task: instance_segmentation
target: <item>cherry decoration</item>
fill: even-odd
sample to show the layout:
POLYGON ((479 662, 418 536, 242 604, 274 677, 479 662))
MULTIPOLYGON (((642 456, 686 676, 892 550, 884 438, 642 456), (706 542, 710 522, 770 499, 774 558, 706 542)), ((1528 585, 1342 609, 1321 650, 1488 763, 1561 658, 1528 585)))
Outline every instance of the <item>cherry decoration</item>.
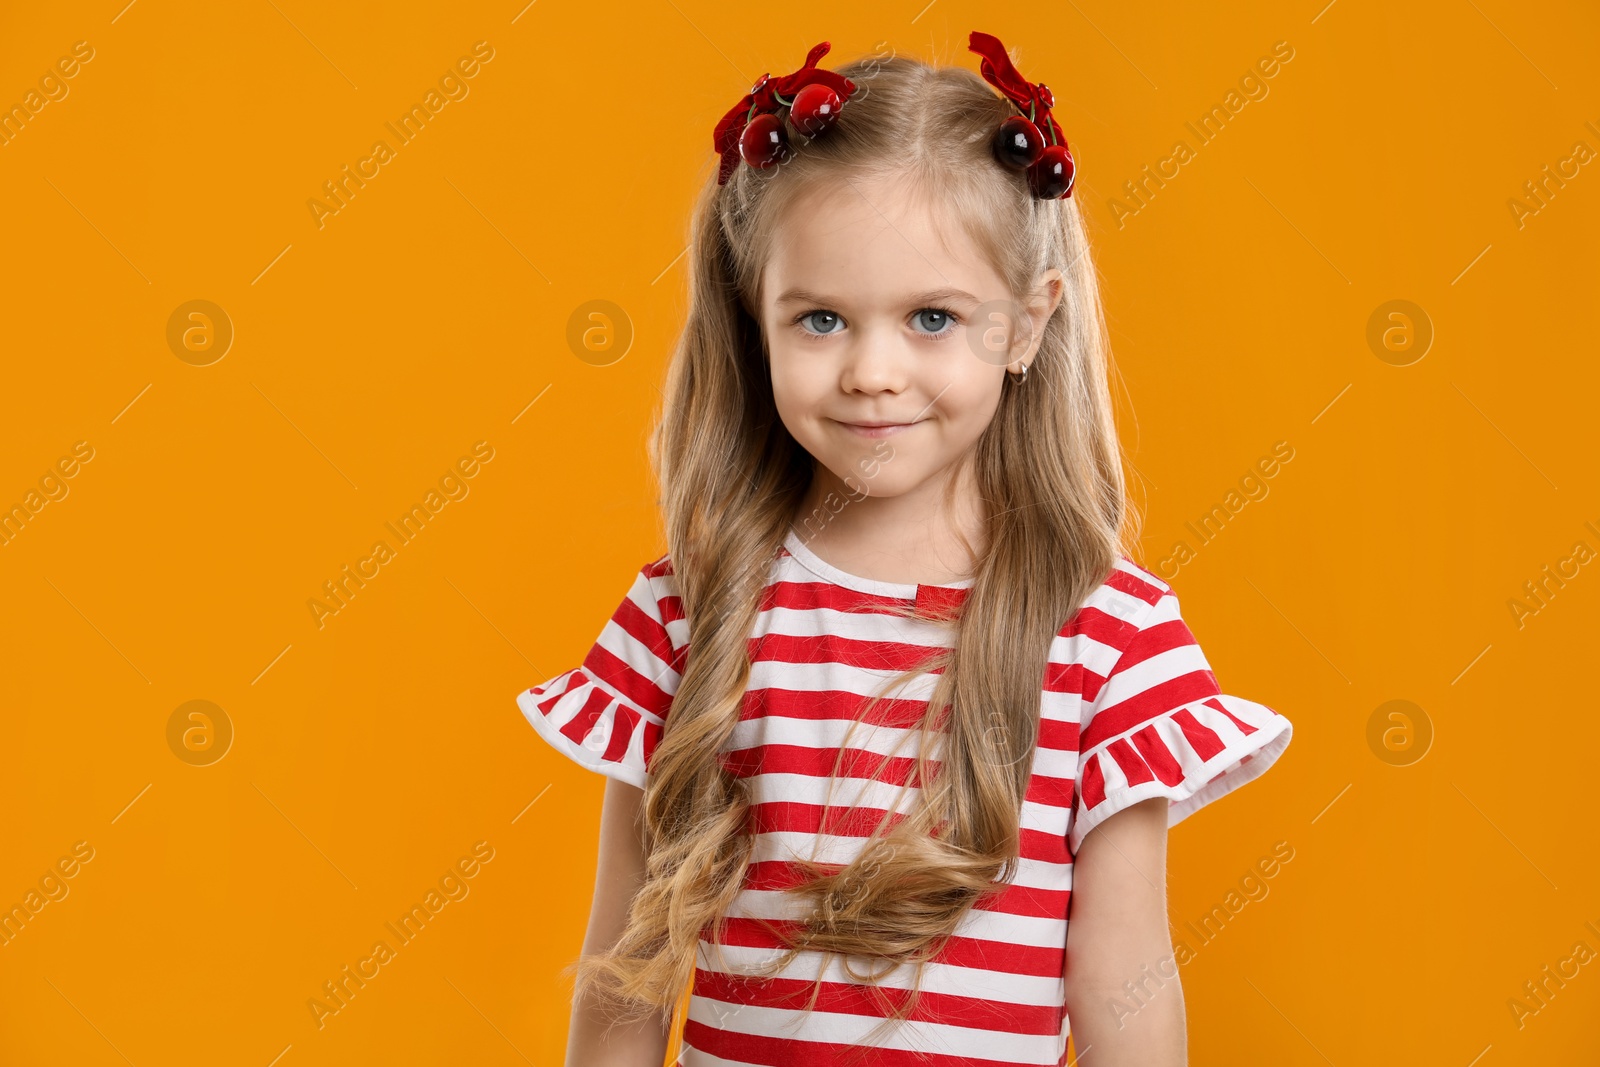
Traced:
POLYGON ((776 114, 764 113, 756 115, 745 127, 739 139, 739 154, 745 162, 759 169, 764 169, 779 164, 789 156, 788 138, 781 120, 776 114))
POLYGON ((996 131, 994 148, 997 158, 1010 168, 1020 170, 1036 162, 1045 149, 1045 137, 1033 122, 1021 115, 1013 115, 1002 122, 996 131))
MULTIPOLYGON (((832 47, 825 40, 812 48, 800 70, 776 77, 764 73, 741 100, 722 117, 714 131, 714 150, 720 155, 718 185, 726 184, 741 160, 758 169, 767 169, 789 160, 793 151, 789 130, 804 138, 813 138, 832 128, 857 85, 846 77, 815 65, 832 47)), ((1006 97, 1015 113, 1001 122, 990 141, 995 160, 1013 171, 1024 171, 1031 194, 1040 199, 1070 197, 1075 184, 1075 164, 1067 142, 1051 111, 1056 99, 1047 84, 1029 82, 1018 70, 1000 40, 991 34, 974 31, 969 35, 969 49, 981 56, 980 74, 1006 97)))
POLYGON ((832 45, 825 41, 813 46, 800 70, 776 77, 764 73, 745 96, 719 120, 714 131, 714 150, 721 156, 717 184, 726 184, 741 159, 757 168, 767 168, 787 160, 792 150, 784 123, 785 117, 797 132, 810 138, 831 128, 857 86, 853 81, 835 72, 815 66, 832 45))
POLYGON ((800 89, 789 108, 789 122, 795 129, 807 136, 814 136, 831 127, 837 120, 843 102, 838 92, 824 83, 814 82, 800 89))
POLYGON ((1008 99, 1016 113, 1002 121, 991 141, 993 155, 1003 165, 1014 170, 1025 169, 1030 192, 1039 199, 1053 199, 1070 196, 1074 185, 1075 167, 1067 142, 1051 112, 1056 98, 1046 84, 1029 82, 1017 69, 999 38, 974 30, 969 36, 969 49, 982 57, 980 68, 982 76, 1008 99))
POLYGON ((1031 193, 1041 199, 1054 199, 1070 195, 1075 176, 1075 165, 1065 144, 1057 144, 1045 148, 1037 162, 1027 168, 1027 175, 1031 193))

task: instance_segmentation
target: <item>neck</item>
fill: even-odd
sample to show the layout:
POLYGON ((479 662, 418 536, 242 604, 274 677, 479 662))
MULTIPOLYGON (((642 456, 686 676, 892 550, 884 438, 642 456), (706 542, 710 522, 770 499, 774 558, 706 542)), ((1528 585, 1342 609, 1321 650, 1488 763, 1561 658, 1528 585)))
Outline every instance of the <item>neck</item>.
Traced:
POLYGON ((870 482, 864 483, 868 495, 862 497, 860 481, 854 490, 821 464, 815 464, 811 484, 793 520, 796 533, 819 557, 847 572, 891 582, 941 584, 970 578, 976 567, 975 553, 984 550, 985 523, 969 462, 903 494, 891 497, 872 497, 870 482), (954 493, 946 492, 952 478, 956 481, 954 493))

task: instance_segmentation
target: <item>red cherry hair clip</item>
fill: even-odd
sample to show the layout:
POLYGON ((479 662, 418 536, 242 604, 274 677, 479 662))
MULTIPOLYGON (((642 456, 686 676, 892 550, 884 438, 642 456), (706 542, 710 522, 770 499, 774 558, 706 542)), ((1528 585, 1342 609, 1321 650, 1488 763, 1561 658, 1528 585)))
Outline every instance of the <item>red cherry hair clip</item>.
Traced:
MULTIPOLYGON (((767 169, 789 158, 790 148, 785 122, 805 137, 814 137, 832 127, 844 105, 858 87, 850 79, 815 65, 832 47, 826 41, 812 47, 801 69, 775 79, 764 73, 753 87, 718 123, 714 132, 714 150, 721 156, 717 185, 724 185, 742 159, 755 168, 767 169)), ((1014 170, 1026 169, 1031 193, 1040 200, 1071 196, 1076 170, 1065 138, 1052 115, 1053 95, 1045 84, 1028 82, 1015 67, 999 38, 974 30, 969 37, 969 49, 982 56, 981 75, 1011 101, 1017 113, 1002 121, 991 143, 996 160, 1014 170)))
POLYGON ((1070 197, 1074 183, 1075 167, 1065 138, 1050 111, 1055 99, 1045 83, 1029 83, 1018 71, 1000 40, 991 34, 974 31, 969 35, 969 49, 983 57, 981 75, 1009 99, 1018 112, 1001 123, 995 133, 992 145, 995 156, 1005 166, 1018 170, 1026 168, 1030 191, 1038 199, 1070 197))
POLYGON ((775 79, 764 73, 748 94, 719 121, 714 132, 714 149, 721 157, 717 184, 725 184, 741 159, 760 170, 784 162, 790 151, 783 118, 786 112, 789 125, 804 136, 813 137, 833 126, 843 105, 857 88, 853 82, 835 72, 815 67, 817 62, 829 51, 831 44, 825 41, 813 47, 801 69, 775 79))

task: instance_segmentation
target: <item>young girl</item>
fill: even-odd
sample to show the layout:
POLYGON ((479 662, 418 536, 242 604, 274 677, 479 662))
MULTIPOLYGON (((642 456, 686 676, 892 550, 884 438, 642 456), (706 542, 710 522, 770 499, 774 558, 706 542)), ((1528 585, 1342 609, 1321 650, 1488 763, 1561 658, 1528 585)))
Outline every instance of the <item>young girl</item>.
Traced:
POLYGON ((1290 743, 1291 723, 1268 707, 1222 693, 1166 582, 1134 562, 1096 279, 1049 90, 1022 78, 995 38, 973 33, 984 76, 889 55, 819 71, 822 44, 795 75, 761 81, 717 129, 724 165, 694 214, 689 317, 671 363, 651 456, 662 492, 667 554, 644 566, 581 665, 517 697, 537 733, 571 759, 607 777, 594 903, 578 976, 567 1064, 660 1064, 685 990, 684 1065, 1053 1065, 1065 1062, 1069 1020, 1081 1064, 1174 1067, 1185 1062, 1183 1001, 1168 931, 1164 890, 1167 828, 1263 772, 1290 743))

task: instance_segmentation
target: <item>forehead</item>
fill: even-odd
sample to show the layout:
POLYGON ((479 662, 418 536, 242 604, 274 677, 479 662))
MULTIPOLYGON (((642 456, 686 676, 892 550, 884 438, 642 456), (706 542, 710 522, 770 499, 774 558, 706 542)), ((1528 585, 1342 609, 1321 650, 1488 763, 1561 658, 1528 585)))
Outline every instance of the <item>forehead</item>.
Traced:
POLYGON ((1006 284, 947 204, 905 178, 824 178, 794 195, 776 219, 771 251, 762 273, 762 300, 771 307, 791 288, 830 296, 841 306, 895 305, 913 294, 940 289, 960 289, 984 301, 1005 296, 1006 284))

